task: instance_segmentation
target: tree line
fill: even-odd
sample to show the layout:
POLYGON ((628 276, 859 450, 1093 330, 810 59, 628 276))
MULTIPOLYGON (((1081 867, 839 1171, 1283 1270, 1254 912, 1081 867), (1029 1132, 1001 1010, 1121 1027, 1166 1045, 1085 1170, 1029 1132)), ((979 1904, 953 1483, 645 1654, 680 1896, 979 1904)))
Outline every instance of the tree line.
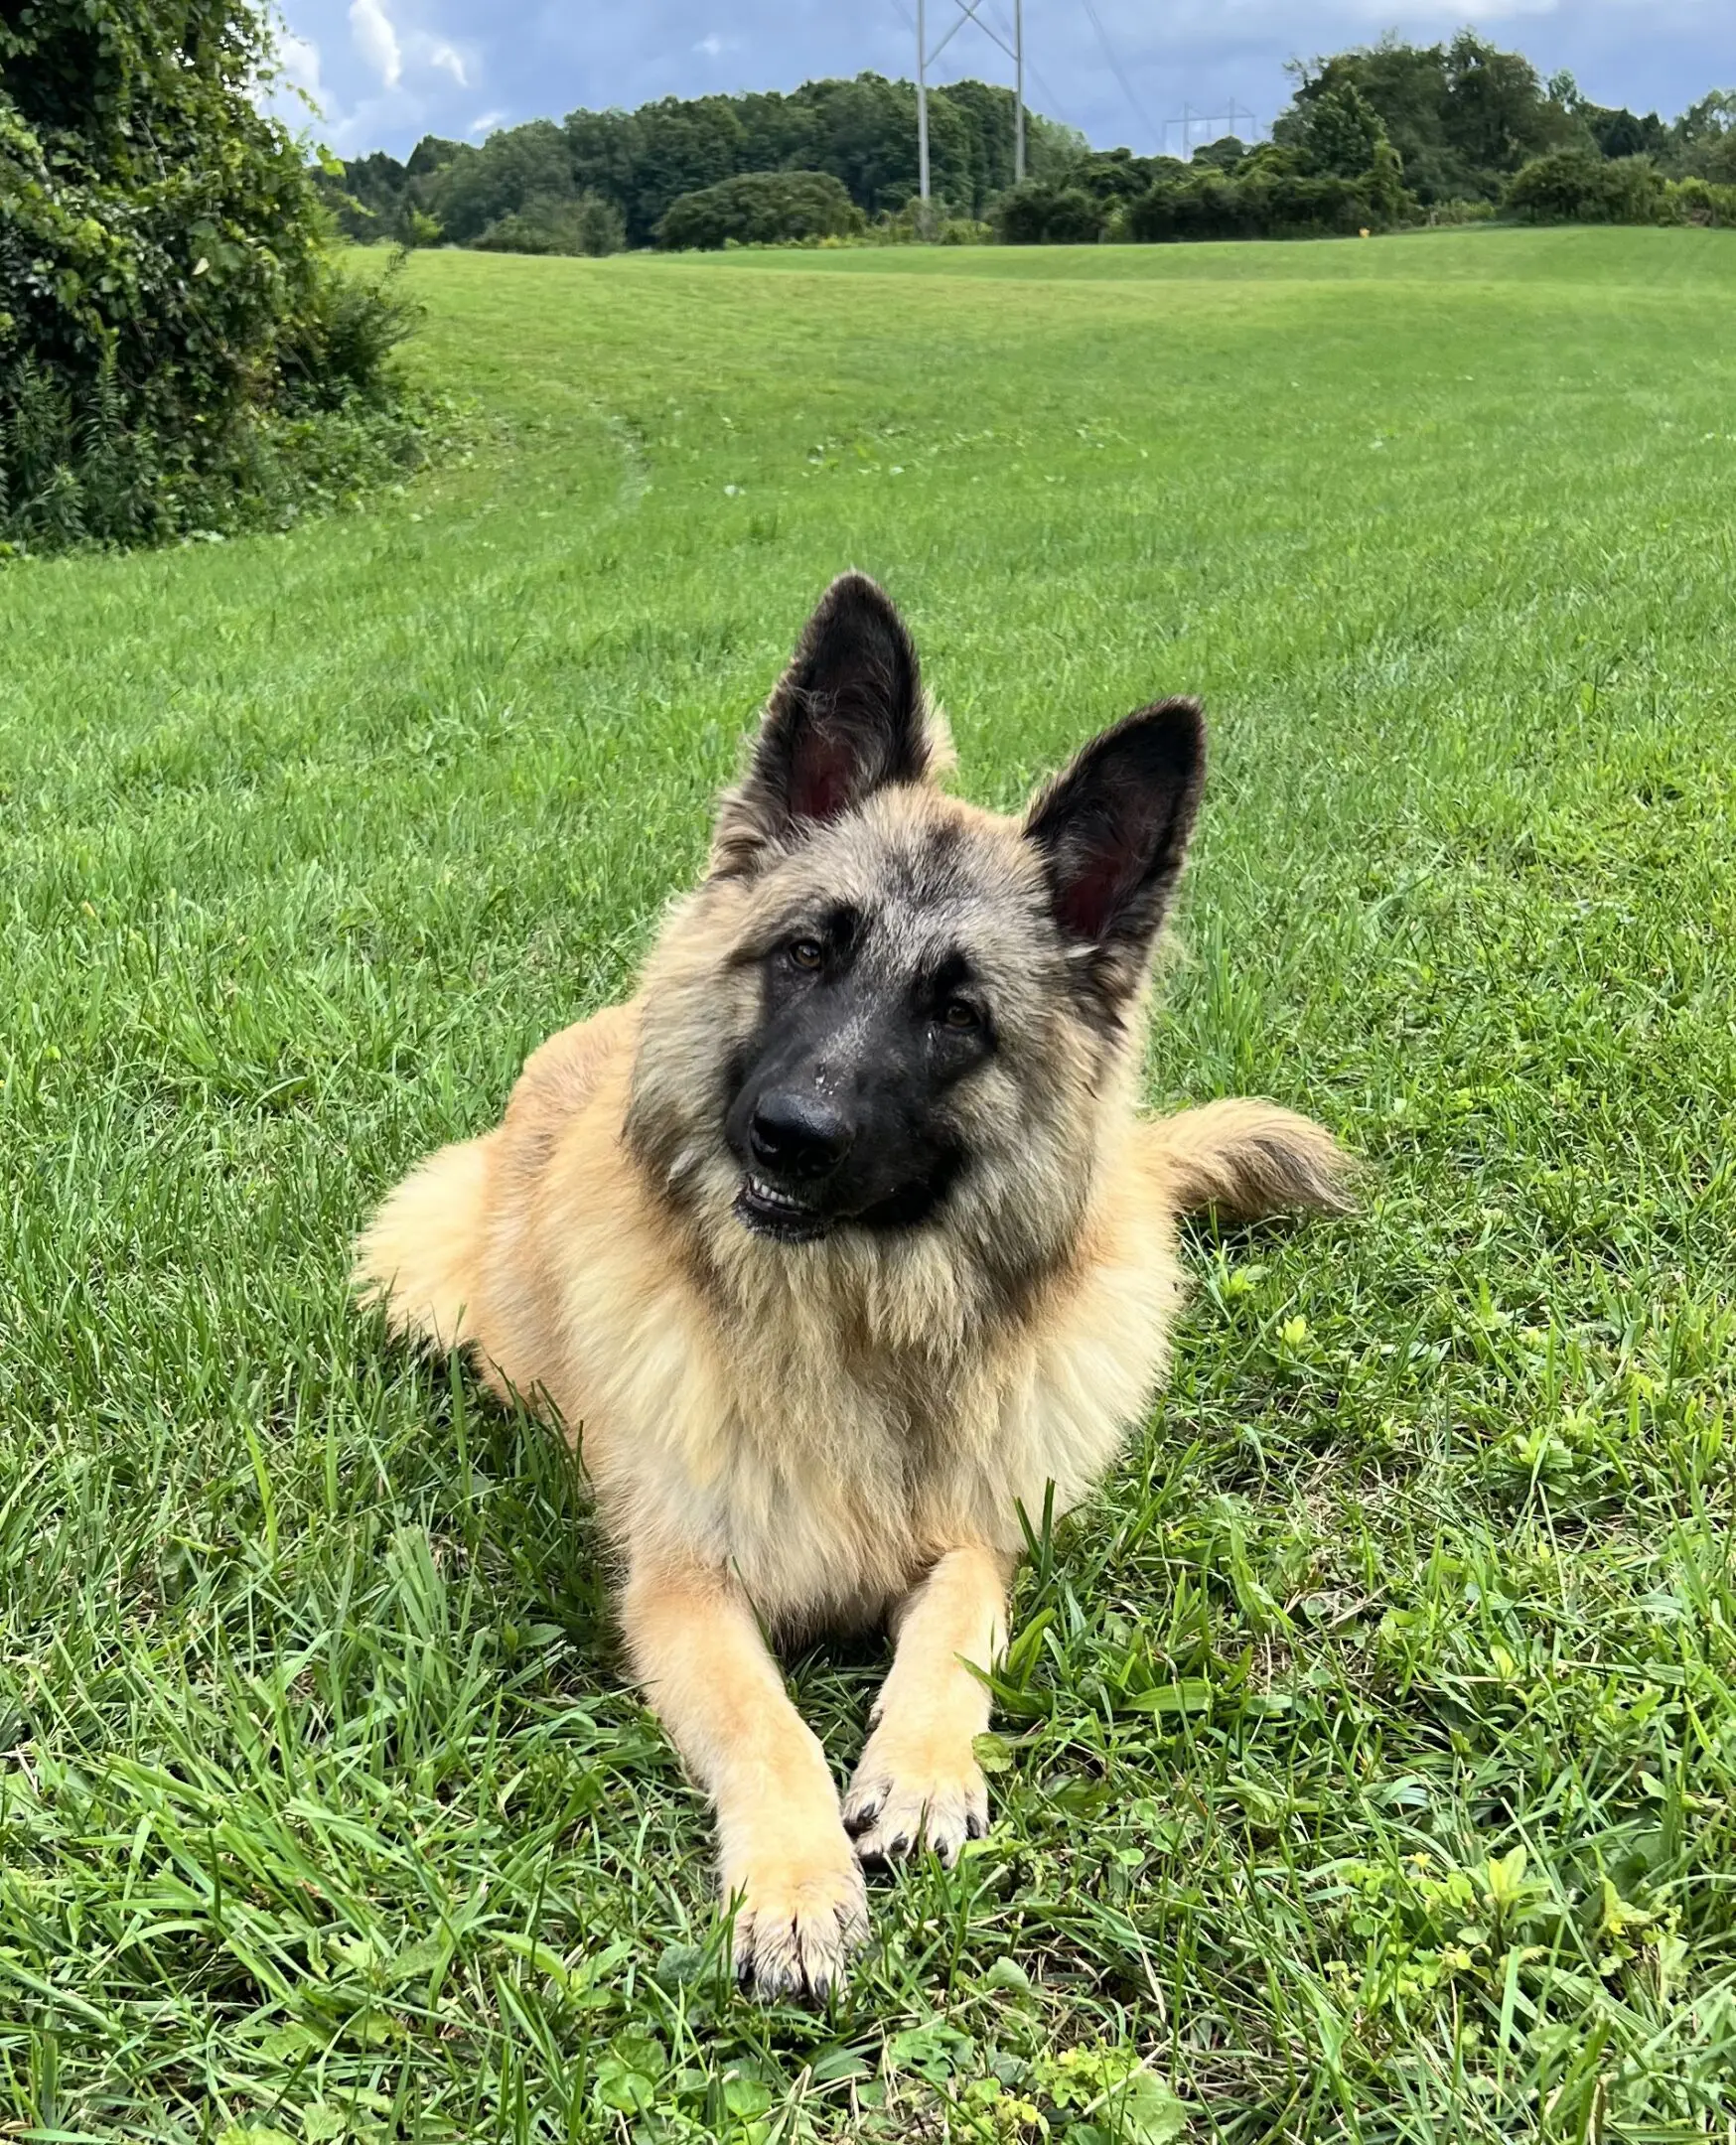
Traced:
MULTIPOLYGON (((679 201, 743 179, 809 173, 833 180, 864 222, 895 218, 919 193, 915 85, 866 72, 856 77, 808 82, 794 91, 659 99, 632 111, 574 111, 562 121, 536 120, 492 134, 479 145, 425 136, 403 163, 379 151, 322 174, 321 182, 346 233, 354 238, 560 252, 603 252, 657 243, 665 217, 679 201)), ((968 79, 929 93, 931 184, 945 216, 978 221, 1014 183, 1014 101, 1008 89, 968 79)), ((1087 152, 1082 135, 1032 114, 1026 123, 1029 169, 1047 172, 1087 152)))
POLYGON ((1567 72, 1542 79, 1528 61, 1468 32, 1426 47, 1389 39, 1296 68, 1296 91, 1265 144, 1249 145, 1230 136, 1195 152, 1191 162, 1112 151, 1088 153, 997 205, 1001 235, 1017 242, 1291 235, 1509 215, 1549 220, 1736 222, 1736 91, 1710 91, 1671 122, 1589 100, 1567 72))
MULTIPOLYGON (((1028 178, 1014 185, 1012 93, 969 80, 929 93, 933 203, 924 235, 1020 243, 1305 233, 1511 214, 1616 220, 1736 219, 1736 91, 1710 91, 1673 120, 1595 103, 1566 72, 1543 79, 1528 61, 1468 32, 1426 47, 1393 38, 1297 67, 1294 95, 1264 144, 1228 137, 1181 158, 1092 150, 1077 132, 1034 113, 1027 116, 1028 178)), ((888 238, 916 235, 918 183, 915 85, 869 73, 779 92, 652 101, 633 111, 581 111, 501 131, 478 145, 426 136, 403 163, 381 152, 331 169, 319 183, 350 237, 539 252, 604 253, 627 247, 888 238)))

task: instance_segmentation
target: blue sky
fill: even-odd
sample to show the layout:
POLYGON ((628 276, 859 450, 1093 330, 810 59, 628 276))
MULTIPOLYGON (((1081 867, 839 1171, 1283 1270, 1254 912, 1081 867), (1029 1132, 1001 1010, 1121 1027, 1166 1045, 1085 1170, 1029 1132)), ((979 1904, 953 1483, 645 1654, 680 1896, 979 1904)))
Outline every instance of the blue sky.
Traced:
MULTIPOLYGON (((402 155, 424 131, 479 140, 495 127, 585 106, 633 105, 658 95, 793 86, 810 75, 914 72, 914 0, 282 0, 284 71, 323 107, 319 133, 346 156, 380 147, 402 155)), ((1249 111, 1265 124, 1287 98, 1284 62, 1372 40, 1387 29, 1429 42, 1469 22, 1500 44, 1526 53, 1545 74, 1565 66, 1596 100, 1671 115, 1712 86, 1736 87, 1736 0, 1462 0, 1450 5, 1395 5, 1392 0, 1024 0, 1029 100, 1036 108, 1082 127, 1095 144, 1179 150, 1183 108, 1216 116, 1220 133, 1233 103, 1244 135, 1249 111)), ((964 73, 1008 80, 1008 61, 966 21, 933 71, 940 81, 964 73)), ((931 46, 960 14, 953 0, 927 0, 931 46)), ((1008 31, 1012 0, 975 0, 979 15, 1008 31)))

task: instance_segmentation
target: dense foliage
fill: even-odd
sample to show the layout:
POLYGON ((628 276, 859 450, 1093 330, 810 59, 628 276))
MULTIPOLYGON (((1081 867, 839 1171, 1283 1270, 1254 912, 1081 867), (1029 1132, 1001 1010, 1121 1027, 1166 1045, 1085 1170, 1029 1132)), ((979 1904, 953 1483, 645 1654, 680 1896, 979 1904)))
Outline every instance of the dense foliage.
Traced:
POLYGON ((1272 130, 1279 143, 1300 144, 1319 128, 1322 108, 1349 95, 1374 113, 1399 158, 1403 185, 1425 208, 1456 201, 1500 202, 1514 176, 1527 163, 1552 154, 1576 153, 1588 159, 1621 161, 1645 153, 1668 177, 1696 176, 1716 182, 1736 181, 1736 92, 1711 92, 1673 122, 1598 105, 1582 95, 1572 75, 1563 72, 1543 80, 1529 62, 1465 31, 1450 42, 1421 48, 1390 38, 1371 47, 1338 54, 1301 69, 1294 100, 1272 130))
POLYGON ((531 254, 604 255, 622 250, 624 240, 622 217, 614 205, 591 193, 569 198, 541 194, 530 197, 523 209, 495 220, 475 241, 479 249, 531 254))
POLYGON ((410 449, 412 435, 382 395, 382 361, 408 325, 409 309, 388 287, 346 277, 328 255, 325 218, 292 135, 253 101, 270 51, 265 21, 248 0, 26 0, 0 14, 0 539, 40 546, 81 539, 138 540, 264 515, 290 517, 307 496, 345 491, 360 468, 410 449))
POLYGON ((852 234, 865 227, 866 218, 839 181, 828 174, 805 172, 746 173, 679 197, 660 219, 655 233, 658 244, 668 248, 719 248, 728 243, 764 243, 852 234))
MULTIPOLYGON (((683 198, 753 174, 827 174, 865 218, 894 218, 919 191, 915 85, 869 74, 805 83, 793 92, 660 100, 632 111, 575 111, 560 124, 544 119, 496 133, 479 146, 426 137, 403 165, 380 153, 351 162, 321 180, 348 234, 362 240, 384 237, 415 244, 439 235, 452 243, 529 250, 591 251, 655 243, 664 216, 683 198), (556 228, 555 204, 588 199, 614 211, 613 224, 588 223, 583 245, 512 244, 527 224, 544 233, 556 228)), ((937 219, 979 218, 1013 180, 1013 104, 1010 90, 965 80, 931 92, 929 102, 932 181, 937 219)), ((1030 168, 1041 173, 1085 152, 1083 139, 1031 113, 1026 124, 1030 168)))
POLYGON ((1510 212, 1527 218, 1729 221, 1721 187, 1736 183, 1736 92, 1711 92, 1673 122, 1591 103, 1566 73, 1543 81, 1529 62, 1468 33, 1427 48, 1391 40, 1298 67, 1296 94, 1266 142, 1253 148, 1232 136, 1194 149, 1191 160, 1089 149, 1077 134, 1029 114, 1029 177, 1015 187, 1010 92, 971 80, 930 92, 933 211, 918 226, 915 86, 872 74, 806 83, 794 92, 661 100, 632 111, 582 112, 503 130, 477 146, 425 136, 405 164, 377 152, 320 177, 347 231, 356 238, 454 243, 524 252, 602 253, 630 246, 931 236, 956 241, 991 235, 1013 244, 1346 233, 1510 212), (825 214, 805 189, 815 175, 833 182, 825 214))
POLYGON ((998 205, 996 221, 1004 243, 1066 243, 1115 237, 1139 241, 1340 234, 1390 227, 1417 208, 1402 184, 1400 165, 1376 113, 1353 86, 1318 101, 1287 143, 1264 144, 1251 150, 1230 137, 1187 164, 1171 158, 1136 159, 1124 151, 1082 159, 1056 179, 1011 190, 998 205))
POLYGON ((1616 223, 1690 223, 1736 225, 1736 185, 1723 185, 1695 176, 1672 181, 1644 154, 1608 159, 1577 149, 1553 152, 1524 165, 1509 184, 1503 203, 1510 212, 1535 222, 1568 221, 1616 223))

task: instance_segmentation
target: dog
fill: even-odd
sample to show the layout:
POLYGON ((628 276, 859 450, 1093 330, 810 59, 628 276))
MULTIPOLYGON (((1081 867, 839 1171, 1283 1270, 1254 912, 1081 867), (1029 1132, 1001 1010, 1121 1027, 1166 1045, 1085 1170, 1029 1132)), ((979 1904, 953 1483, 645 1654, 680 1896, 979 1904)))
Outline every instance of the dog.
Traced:
POLYGON ((1204 776, 1203 716, 1190 698, 1146 706, 1091 741, 1016 819, 977 809, 939 786, 950 750, 899 613, 872 580, 851 572, 827 590, 764 710, 742 779, 720 798, 704 882, 671 907, 635 997, 559 1034, 529 1057, 498 1128, 433 1154, 388 1197, 358 1243, 357 1284, 397 1335, 471 1356, 497 1391, 554 1410, 575 1440, 621 1573, 620 1614, 633 1671, 686 1766, 712 1798, 737 1976, 764 1996, 823 2000, 868 1929, 862 1870, 926 1846, 949 1862, 988 1822, 977 1757, 1025 1514, 1076 1506, 1105 1474, 1160 1378, 1179 1288, 1176 1217, 1207 1206, 1234 1218, 1343 1204, 1347 1157, 1318 1125, 1260 1100, 1222 1100, 1155 1122, 1135 1112, 1152 953, 1181 871, 1204 776), (842 1804, 819 1742, 795 1710, 768 1643, 887 1623, 895 1650, 842 1804))

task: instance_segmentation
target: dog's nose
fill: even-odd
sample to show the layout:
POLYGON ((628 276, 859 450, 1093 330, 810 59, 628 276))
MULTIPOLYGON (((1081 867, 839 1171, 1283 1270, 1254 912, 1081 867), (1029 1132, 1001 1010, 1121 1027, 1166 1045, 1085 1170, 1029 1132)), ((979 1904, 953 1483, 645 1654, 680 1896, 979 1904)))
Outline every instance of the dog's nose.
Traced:
POLYGON ((838 1164, 853 1142, 853 1130, 840 1113, 821 1099, 789 1092, 775 1092, 758 1100, 750 1125, 750 1138, 756 1159, 771 1169, 791 1177, 819 1177, 838 1164))

